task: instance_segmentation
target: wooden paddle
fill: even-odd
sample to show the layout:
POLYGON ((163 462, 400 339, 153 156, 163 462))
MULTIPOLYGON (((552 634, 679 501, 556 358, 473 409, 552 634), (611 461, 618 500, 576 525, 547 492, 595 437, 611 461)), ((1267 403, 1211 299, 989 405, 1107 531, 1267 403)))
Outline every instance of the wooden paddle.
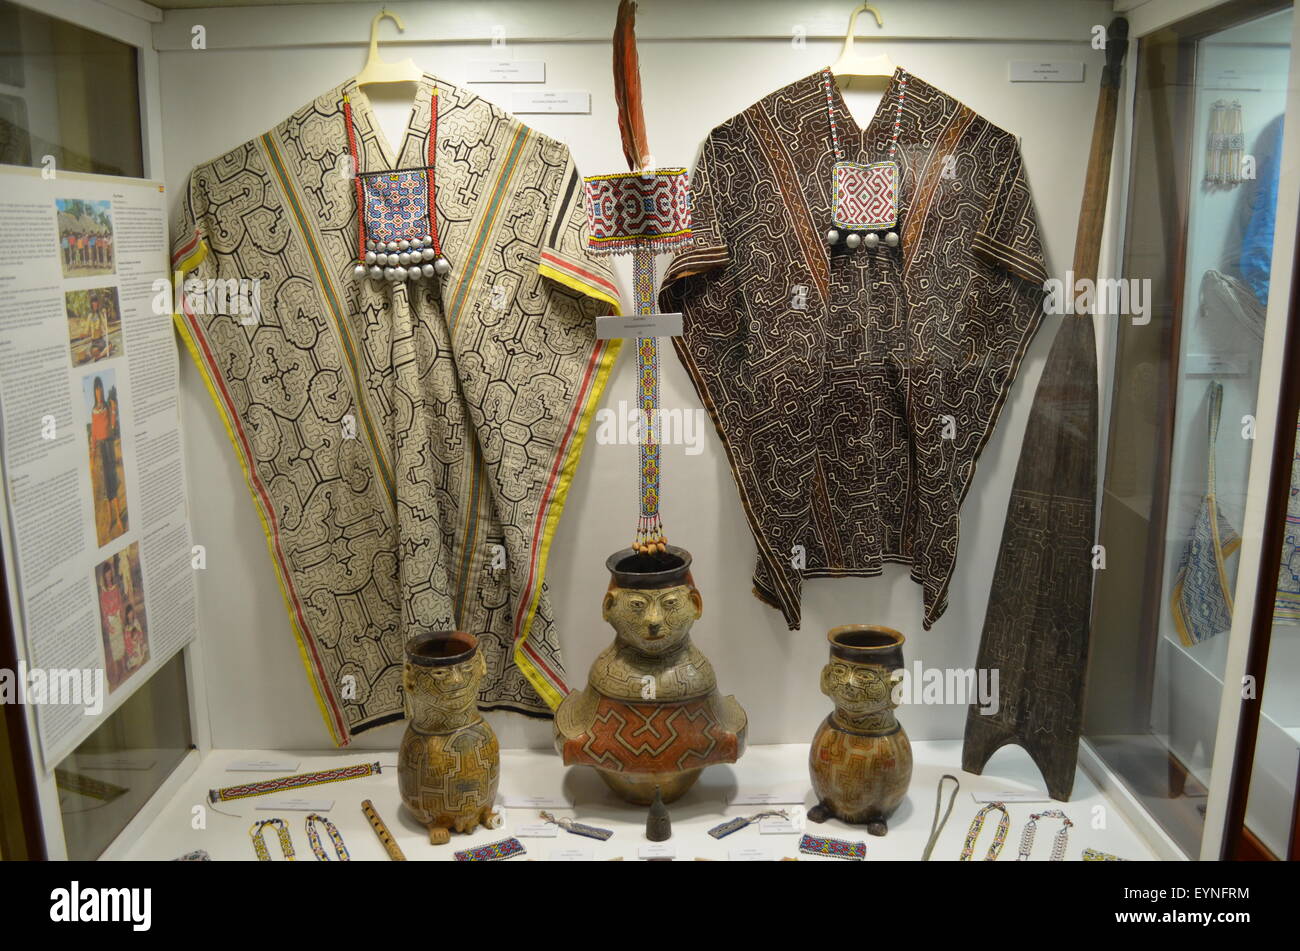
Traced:
MULTIPOLYGON (((1069 800, 1076 767, 1089 639, 1095 529, 1098 423, 1098 390, 1094 318, 1089 314, 1064 317, 1048 356, 1030 412, 1012 491, 981 638, 977 668, 999 671, 998 707, 993 713, 973 704, 968 712, 961 768, 979 775, 996 749, 1013 742, 1025 748, 1041 771, 1052 799, 1069 800)), ((1120 16, 1110 23, 1073 261, 1074 278, 1096 280, 1109 182, 1122 63, 1127 48, 1128 22, 1120 16)))

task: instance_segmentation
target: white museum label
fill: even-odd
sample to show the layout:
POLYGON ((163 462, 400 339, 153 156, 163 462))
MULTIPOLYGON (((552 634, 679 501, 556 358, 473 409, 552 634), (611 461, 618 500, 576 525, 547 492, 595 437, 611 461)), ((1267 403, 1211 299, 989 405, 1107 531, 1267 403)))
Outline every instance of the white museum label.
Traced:
POLYGON ((467 66, 467 83, 545 83, 546 63, 542 60, 520 60, 506 61, 484 60, 470 60, 467 66))
POLYGON ((751 791, 739 791, 730 801, 730 805, 770 805, 803 804, 805 794, 794 790, 778 791, 767 790, 763 791, 751 791))
POLYGON ((292 773, 297 771, 300 766, 300 761, 291 759, 264 759, 262 760, 243 760, 232 762, 226 766, 226 771, 259 771, 292 773))
POLYGON ((151 769, 156 765, 157 759, 146 754, 135 755, 120 753, 116 754, 82 754, 78 756, 77 766, 84 770, 135 770, 142 771, 151 769))
POLYGON ((571 808, 571 803, 561 795, 504 795, 502 799, 504 807, 509 808, 571 808))
POLYGON ((1050 802, 1050 797, 1043 793, 1035 791, 1011 790, 1006 790, 980 794, 972 793, 973 800, 977 803, 1002 802, 1028 803, 1039 802, 1050 802))
POLYGON ((511 111, 517 114, 591 114, 591 92, 582 90, 539 90, 535 91, 517 91, 511 94, 511 111))
POLYGON ((800 820, 777 817, 769 817, 759 820, 759 832, 765 835, 772 834, 785 835, 802 833, 804 824, 800 820))
POLYGON ((515 828, 514 834, 519 837, 542 838, 550 838, 558 836, 559 828, 554 824, 542 822, 519 826, 515 828))
POLYGON ((588 848, 564 848, 552 850, 549 855, 550 861, 566 861, 575 862, 592 861, 594 857, 593 850, 588 848))
POLYGON ((601 316, 597 317, 597 339, 660 337, 672 337, 681 336, 683 331, 683 317, 681 313, 650 313, 601 316))
POLYGON ((1009 81, 1014 82, 1064 82, 1075 83, 1084 81, 1084 65, 1082 61, 1055 61, 1051 62, 1031 61, 1009 61, 1009 81))
POLYGON ((775 861, 775 854, 769 849, 755 847, 734 848, 728 851, 728 861, 775 861))
POLYGON ((289 797, 272 797, 258 800, 257 805, 258 810, 288 810, 295 811, 326 812, 332 809, 334 805, 334 800, 322 799, 308 799, 289 797))
POLYGON ((1185 361, 1185 371, 1186 375, 1205 376, 1243 376, 1248 375, 1251 362, 1248 356, 1244 354, 1189 353, 1185 361))
POLYGON ((648 843, 640 846, 638 852, 639 858, 643 859, 660 858, 675 858, 675 847, 668 843, 648 843))

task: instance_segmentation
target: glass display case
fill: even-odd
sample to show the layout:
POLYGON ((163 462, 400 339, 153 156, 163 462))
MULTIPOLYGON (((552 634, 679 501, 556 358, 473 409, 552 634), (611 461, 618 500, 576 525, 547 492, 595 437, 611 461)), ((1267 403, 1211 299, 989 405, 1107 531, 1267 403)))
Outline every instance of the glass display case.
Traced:
MULTIPOLYGON (((1298 372, 1291 354, 1281 363, 1289 306, 1289 253, 1296 224, 1281 172, 1294 14, 1290 3, 1229 3, 1146 36, 1139 43, 1123 273, 1149 289, 1150 319, 1117 319, 1100 534, 1108 562, 1097 578, 1085 732, 1095 749, 1185 852, 1195 857, 1219 850, 1220 831, 1205 824, 1213 792, 1230 795, 1233 749, 1220 749, 1237 699, 1247 711, 1262 701, 1250 824, 1256 837, 1276 856, 1287 856, 1295 788, 1297 705, 1295 595, 1279 590, 1268 686, 1250 666, 1243 684, 1236 673, 1248 650, 1254 602, 1273 604, 1276 570, 1254 577, 1264 539, 1259 515, 1271 495, 1295 494, 1290 484, 1267 486, 1273 441, 1290 457, 1295 419, 1276 419, 1279 377, 1298 372)), ((1294 564, 1282 580, 1294 589, 1294 564)))

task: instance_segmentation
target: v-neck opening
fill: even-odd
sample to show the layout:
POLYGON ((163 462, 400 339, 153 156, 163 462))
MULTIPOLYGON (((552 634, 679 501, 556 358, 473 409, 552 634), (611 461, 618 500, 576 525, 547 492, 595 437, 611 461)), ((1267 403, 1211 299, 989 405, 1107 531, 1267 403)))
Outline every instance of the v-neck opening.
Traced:
MULTIPOLYGON (((888 113, 895 108, 899 81, 904 70, 896 66, 872 115, 865 126, 861 126, 851 112, 833 75, 831 79, 831 105, 836 113, 836 121, 841 130, 841 150, 848 132, 856 144, 857 154, 850 156, 845 149, 845 159, 858 162, 878 136, 880 123, 889 123, 888 113)), ((827 136, 830 137, 829 114, 827 120, 827 136)), ((886 125, 887 134, 890 128, 886 125)))
MULTIPOLYGON (((408 112, 401 138, 395 151, 379 121, 370 98, 362 86, 351 80, 345 85, 344 91, 354 103, 354 110, 364 116, 379 152, 384 167, 380 169, 364 168, 356 169, 359 174, 398 171, 400 166, 400 161, 415 130, 422 110, 436 108, 433 92, 436 87, 436 79, 426 72, 415 82, 416 92, 408 112)), ((364 153, 359 149, 358 164, 366 164, 364 153)))

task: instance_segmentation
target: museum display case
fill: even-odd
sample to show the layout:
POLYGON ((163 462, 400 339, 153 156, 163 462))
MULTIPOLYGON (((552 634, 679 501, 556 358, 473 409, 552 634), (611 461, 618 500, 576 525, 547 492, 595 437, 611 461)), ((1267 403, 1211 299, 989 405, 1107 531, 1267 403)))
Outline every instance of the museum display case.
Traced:
POLYGON ((0 653, 0 858, 159 861, 842 860, 1099 862, 1296 858, 1300 717, 1290 686, 1300 662, 1300 389, 1294 300, 1300 181, 1293 5, 1272 0, 924 0, 906 3, 626 0, 278 4, 179 0, 0 0, 0 446, 4 595, 0 653))

